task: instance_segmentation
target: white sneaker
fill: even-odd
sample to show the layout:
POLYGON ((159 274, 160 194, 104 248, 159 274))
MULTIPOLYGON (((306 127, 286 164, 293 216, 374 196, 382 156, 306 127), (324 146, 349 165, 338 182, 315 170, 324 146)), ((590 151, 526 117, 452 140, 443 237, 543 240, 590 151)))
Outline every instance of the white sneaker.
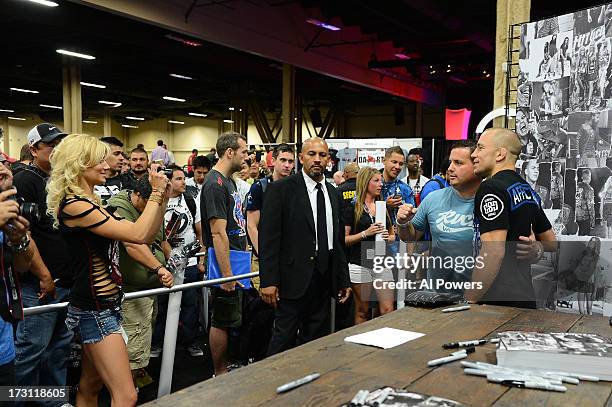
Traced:
POLYGON ((158 346, 152 346, 150 352, 150 357, 153 358, 159 358, 162 352, 162 348, 158 346))
POLYGON ((198 345, 194 344, 192 345, 190 345, 187 349, 191 356, 193 357, 197 357, 202 356, 204 355, 203 351, 198 345))

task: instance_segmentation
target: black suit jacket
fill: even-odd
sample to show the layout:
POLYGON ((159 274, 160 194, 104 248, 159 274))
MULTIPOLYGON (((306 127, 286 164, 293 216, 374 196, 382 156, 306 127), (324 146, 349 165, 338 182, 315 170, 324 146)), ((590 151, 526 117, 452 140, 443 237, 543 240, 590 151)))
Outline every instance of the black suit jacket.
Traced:
MULTIPOLYGON (((304 295, 315 272, 316 258, 316 232, 313 215, 302 171, 296 174, 269 184, 264 201, 259 224, 259 239, 260 255, 259 262, 261 287, 278 286, 280 298, 297 299, 304 295)), ((327 272, 332 274, 332 294, 337 293, 340 288, 350 287, 350 281, 344 249, 344 227, 341 216, 340 197, 336 189, 326 182, 329 197, 331 203, 334 235, 333 246, 334 250, 331 267, 327 272)))

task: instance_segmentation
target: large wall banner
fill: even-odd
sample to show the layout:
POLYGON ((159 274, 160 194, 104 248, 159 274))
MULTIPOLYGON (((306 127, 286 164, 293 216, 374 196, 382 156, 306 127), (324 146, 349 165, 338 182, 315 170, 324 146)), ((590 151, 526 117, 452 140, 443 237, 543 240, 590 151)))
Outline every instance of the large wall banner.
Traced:
POLYGON ((558 261, 565 267, 556 267, 563 290, 558 290, 557 305, 580 312, 609 314, 610 310, 603 310, 605 302, 611 302, 612 288, 610 260, 612 262, 612 229, 612 159, 611 154, 612 120, 612 67, 611 61, 612 8, 612 4, 581 10, 577 12, 526 24, 521 27, 516 123, 516 129, 523 146, 517 168, 540 196, 558 235, 576 250, 561 250, 558 261), (587 252, 597 252, 599 260, 584 265, 587 252), (571 270, 580 270, 579 275, 567 274, 571 270))

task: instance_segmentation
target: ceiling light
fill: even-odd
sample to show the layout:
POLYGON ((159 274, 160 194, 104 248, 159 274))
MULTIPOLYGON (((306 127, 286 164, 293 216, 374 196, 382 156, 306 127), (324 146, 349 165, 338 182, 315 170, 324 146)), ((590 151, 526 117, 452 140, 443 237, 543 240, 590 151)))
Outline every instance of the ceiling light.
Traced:
POLYGON ((3 112, 14 113, 14 110, 8 109, 0 109, 0 112, 3 112))
POLYGON ((137 126, 126 124, 122 124, 121 126, 125 128, 132 128, 136 129, 139 127, 137 126))
POLYGON ((172 120, 168 120, 168 123, 174 124, 178 124, 183 125, 186 123, 182 121, 172 120))
POLYGON ((109 101, 103 100, 102 100, 97 101, 101 104, 109 105, 114 108, 120 107, 122 104, 123 103, 109 101))
POLYGON ((98 124, 98 122, 96 121, 87 120, 83 120, 82 122, 88 124, 98 124))
POLYGON ((8 116, 8 119, 15 120, 24 121, 27 119, 19 117, 14 117, 8 116))
POLYGON ((170 101, 184 102, 187 100, 185 99, 179 98, 167 96, 164 96, 162 99, 170 101))
POLYGON ((341 28, 333 25, 331 24, 325 23, 317 19, 313 18, 308 18, 307 17, 306 22, 325 29, 333 31, 337 31, 341 30, 341 28))
POLYGON ((43 5, 49 7, 56 7, 59 5, 56 2, 47 0, 26 0, 40 5, 43 5))
POLYGON ((40 107, 42 107, 46 108, 62 110, 62 108, 61 106, 51 105, 43 104, 39 104, 40 107))
POLYGON ((436 73, 436 70, 432 70, 430 73, 431 75, 432 73, 432 75, 436 73))
POLYGON ((224 119, 223 122, 226 123, 234 123, 234 121, 229 119, 224 119))
POLYGON ((167 34, 166 33, 165 38, 179 42, 189 46, 198 47, 202 45, 202 43, 197 41, 193 40, 186 39, 173 34, 167 34))
POLYGON ((187 114, 191 116, 202 117, 207 117, 208 115, 209 114, 201 113, 200 113, 191 112, 187 114))
POLYGON ((30 93, 37 94, 40 92, 35 90, 31 90, 20 88, 10 88, 11 91, 15 91, 25 93, 30 93))
POLYGON ((229 107, 228 109, 229 111, 233 111, 236 109, 233 107, 229 107))
POLYGON ((171 73, 169 75, 172 77, 179 79, 191 80, 195 79, 192 77, 179 74, 171 73))
POLYGON ((485 75, 487 79, 488 78, 492 76, 490 75, 492 74, 488 73, 485 75))
POLYGON ((93 83, 85 82, 81 82, 79 83, 83 86, 92 87, 97 88, 104 89, 107 87, 104 85, 97 84, 93 83))
POLYGON ((96 59, 96 57, 89 55, 67 50, 61 49, 57 49, 56 51, 57 53, 69 56, 90 60, 96 59))
POLYGON ((450 73, 451 71, 451 69, 447 69, 446 72, 446 73, 450 73))
POLYGON ((399 59, 404 60, 412 59, 411 58, 411 56, 405 53, 401 52, 399 53, 395 53, 394 56, 399 59))
POLYGON ((139 117, 130 116, 126 116, 126 119, 132 120, 143 121, 145 120, 145 118, 139 117))

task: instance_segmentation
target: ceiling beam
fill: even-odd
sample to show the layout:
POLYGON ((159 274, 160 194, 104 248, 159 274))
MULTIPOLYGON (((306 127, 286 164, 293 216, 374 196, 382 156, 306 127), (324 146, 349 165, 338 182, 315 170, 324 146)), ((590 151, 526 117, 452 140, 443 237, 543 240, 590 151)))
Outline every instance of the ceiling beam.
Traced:
MULTIPOLYGON (((304 52, 305 47, 318 29, 306 23, 305 19, 310 16, 299 4, 290 4, 280 7, 272 7, 266 4, 255 6, 246 2, 231 12, 218 7, 202 9, 195 7, 190 16, 189 21, 185 22, 185 10, 192 4, 192 0, 185 0, 169 2, 162 0, 73 0, 71 1, 109 11, 170 30, 281 62, 291 64, 297 67, 363 86, 403 98, 431 105, 438 106, 442 104, 443 96, 440 92, 420 86, 412 82, 390 77, 381 78, 379 74, 368 69, 367 63, 372 47, 367 44, 357 44, 350 47, 317 48, 304 52)), ((321 42, 329 40, 333 41, 356 40, 362 38, 358 29, 345 27, 342 31, 326 32, 321 35, 321 42)), ((394 51, 391 43, 377 43, 378 49, 386 49, 389 54, 394 51)))

